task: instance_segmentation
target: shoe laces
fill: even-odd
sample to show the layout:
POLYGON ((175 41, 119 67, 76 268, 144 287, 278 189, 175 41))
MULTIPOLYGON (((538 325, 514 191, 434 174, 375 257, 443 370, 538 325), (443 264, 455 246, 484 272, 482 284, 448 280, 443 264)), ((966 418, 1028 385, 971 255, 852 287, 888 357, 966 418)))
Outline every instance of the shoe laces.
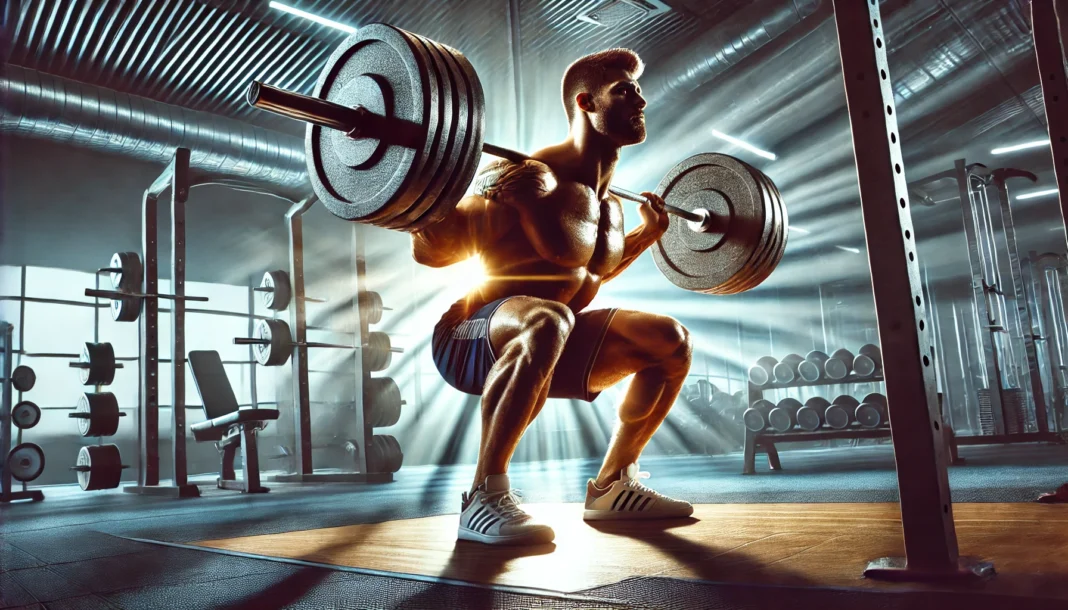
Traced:
POLYGON ((502 491, 484 494, 483 504, 493 502, 496 510, 503 518, 508 519, 528 515, 518 506, 522 496, 521 490, 517 489, 511 489, 502 491))
POLYGON ((658 492, 642 484, 639 480, 650 478, 650 472, 640 471, 635 476, 630 478, 625 485, 631 488, 653 496, 659 498, 663 498, 664 496, 658 492))

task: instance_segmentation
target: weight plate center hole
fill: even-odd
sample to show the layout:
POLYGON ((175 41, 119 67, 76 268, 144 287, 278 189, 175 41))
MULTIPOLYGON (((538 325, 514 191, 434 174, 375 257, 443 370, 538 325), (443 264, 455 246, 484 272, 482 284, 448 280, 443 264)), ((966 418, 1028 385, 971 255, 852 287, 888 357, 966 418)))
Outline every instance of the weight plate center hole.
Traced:
POLYGON ((711 189, 694 191, 686 196, 678 207, 700 214, 706 218, 701 222, 685 221, 687 228, 681 232, 687 247, 692 251, 708 251, 714 249, 722 243, 729 228, 733 212, 729 200, 723 193, 711 189))
MULTIPOLYGON (((371 114, 381 117, 390 116, 388 98, 382 84, 371 75, 364 74, 351 80, 331 101, 351 108, 362 107, 371 114)), ((335 153, 340 161, 348 167, 359 169, 368 165, 378 154, 383 147, 381 141, 374 137, 361 136, 357 133, 355 138, 338 130, 329 130, 329 134, 335 153)))

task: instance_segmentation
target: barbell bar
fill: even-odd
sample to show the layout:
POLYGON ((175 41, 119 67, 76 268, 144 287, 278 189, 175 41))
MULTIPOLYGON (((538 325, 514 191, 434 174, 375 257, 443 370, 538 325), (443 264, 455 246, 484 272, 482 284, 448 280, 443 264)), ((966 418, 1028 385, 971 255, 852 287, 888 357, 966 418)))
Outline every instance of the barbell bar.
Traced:
MULTIPOLYGON (((293 119, 340 131, 352 138, 373 137, 382 141, 413 148, 416 144, 406 135, 410 130, 402 129, 399 133, 393 130, 400 122, 372 112, 362 106, 348 107, 325 100, 285 90, 253 80, 247 91, 246 98, 250 105, 293 119)), ((665 210, 690 222, 695 230, 707 231, 713 224, 712 216, 706 211, 693 212, 668 204, 665 210)), ((481 149, 484 153, 518 163, 529 160, 529 156, 517 151, 488 143, 483 143, 481 149)), ((647 203, 647 199, 641 195, 616 186, 610 186, 609 191, 620 198, 639 203, 647 203)))

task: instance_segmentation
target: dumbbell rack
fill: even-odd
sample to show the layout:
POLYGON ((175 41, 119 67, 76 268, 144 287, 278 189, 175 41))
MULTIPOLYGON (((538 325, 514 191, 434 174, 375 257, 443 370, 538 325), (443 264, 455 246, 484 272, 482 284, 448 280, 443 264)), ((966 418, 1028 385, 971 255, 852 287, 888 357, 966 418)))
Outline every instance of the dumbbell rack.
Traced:
MULTIPOLYGON (((802 431, 772 432, 767 430, 756 432, 746 428, 745 433, 742 474, 755 474, 755 456, 758 448, 764 449, 768 455, 769 468, 773 471, 781 471, 782 467, 775 444, 777 443, 811 441, 848 438, 886 438, 891 436, 891 428, 867 428, 851 426, 843 429, 833 429, 829 428, 812 431, 802 431)), ((763 392, 771 390, 881 382, 884 378, 879 374, 863 377, 858 376, 851 373, 841 380, 823 379, 812 382, 793 382, 785 384, 770 383, 763 386, 748 383, 748 405, 763 399, 763 392)))
POLYGON ((12 485, 13 479, 6 465, 7 456, 11 450, 11 435, 12 419, 11 415, 13 386, 11 382, 13 349, 12 350, 13 326, 6 322, 0 322, 0 341, 2 341, 2 368, 0 374, 3 378, 2 389, 2 403, 0 403, 0 459, 4 468, 0 469, 0 502, 8 502, 29 499, 33 501, 41 501, 45 498, 43 492, 39 490, 29 490, 24 483, 21 491, 12 491, 12 485))

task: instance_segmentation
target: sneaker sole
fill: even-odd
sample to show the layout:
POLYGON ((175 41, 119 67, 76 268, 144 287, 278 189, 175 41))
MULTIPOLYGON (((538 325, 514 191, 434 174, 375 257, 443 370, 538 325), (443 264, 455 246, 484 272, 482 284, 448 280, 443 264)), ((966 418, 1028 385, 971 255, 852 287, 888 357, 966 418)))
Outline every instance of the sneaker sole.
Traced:
POLYGON ((600 520, 646 520, 686 518, 693 514, 692 505, 688 510, 675 513, 651 512, 614 511, 606 510, 590 510, 588 509, 584 511, 583 519, 587 521, 600 520))
POLYGON ((482 543, 489 545, 527 545, 546 544, 552 542, 555 537, 554 531, 549 528, 540 529, 529 532, 504 536, 496 536, 483 534, 472 530, 461 527, 458 532, 458 539, 482 543))

